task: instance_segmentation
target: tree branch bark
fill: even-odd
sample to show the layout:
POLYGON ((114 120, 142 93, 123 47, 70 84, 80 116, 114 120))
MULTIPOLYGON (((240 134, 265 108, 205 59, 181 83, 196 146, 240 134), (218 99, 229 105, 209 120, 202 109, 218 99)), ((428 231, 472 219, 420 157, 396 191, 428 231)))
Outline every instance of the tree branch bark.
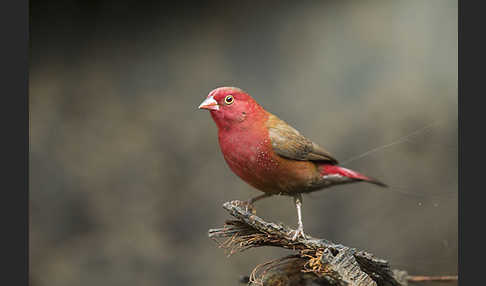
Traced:
POLYGON ((409 282, 430 281, 457 281, 457 276, 438 277, 418 276, 411 276, 404 270, 392 269, 386 260, 379 258, 368 252, 339 244, 323 239, 309 237, 292 240, 292 229, 284 225, 266 221, 246 209, 246 203, 241 201, 231 201, 223 204, 223 208, 238 220, 230 220, 226 222, 223 228, 209 229, 209 237, 216 241, 220 247, 225 249, 229 255, 254 247, 271 246, 295 250, 296 254, 271 261, 257 266, 248 278, 249 285, 273 285, 288 286, 307 285, 310 280, 319 285, 380 286, 406 286, 409 282))

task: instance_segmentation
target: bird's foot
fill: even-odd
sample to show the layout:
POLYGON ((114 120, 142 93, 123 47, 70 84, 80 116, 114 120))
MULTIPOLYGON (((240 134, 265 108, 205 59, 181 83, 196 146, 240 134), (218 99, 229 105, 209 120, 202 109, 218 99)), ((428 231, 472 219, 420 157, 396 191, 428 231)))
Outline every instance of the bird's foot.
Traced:
POLYGON ((253 205, 255 202, 264 198, 272 196, 272 194, 266 193, 265 193, 258 196, 251 198, 246 201, 241 202, 242 205, 245 206, 245 210, 248 212, 251 212, 252 214, 256 214, 256 210, 253 205))
POLYGON ((300 237, 306 239, 306 235, 304 233, 303 229, 302 214, 301 210, 302 204, 302 194, 298 194, 294 196, 294 201, 296 206, 298 217, 298 228, 295 230, 290 232, 289 234, 292 234, 293 232, 292 241, 294 241, 300 237))
POLYGON ((250 200, 246 200, 248 201, 241 201, 241 205, 246 209, 244 210, 253 214, 256 214, 256 210, 253 205, 253 202, 250 200))
POLYGON ((307 239, 307 237, 304 232, 303 227, 300 227, 300 226, 295 230, 290 231, 289 235, 292 235, 292 241, 294 241, 301 237, 301 238, 306 239, 307 239))

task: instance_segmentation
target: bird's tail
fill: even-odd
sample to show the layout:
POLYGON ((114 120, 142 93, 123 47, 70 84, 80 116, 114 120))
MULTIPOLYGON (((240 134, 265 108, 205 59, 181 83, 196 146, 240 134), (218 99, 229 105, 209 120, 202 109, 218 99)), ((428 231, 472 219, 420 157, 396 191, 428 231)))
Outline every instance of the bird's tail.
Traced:
POLYGON ((370 183, 383 187, 388 187, 387 185, 380 181, 376 179, 362 174, 357 172, 337 165, 325 164, 320 166, 321 175, 326 176, 331 176, 335 175, 360 181, 364 181, 370 183))

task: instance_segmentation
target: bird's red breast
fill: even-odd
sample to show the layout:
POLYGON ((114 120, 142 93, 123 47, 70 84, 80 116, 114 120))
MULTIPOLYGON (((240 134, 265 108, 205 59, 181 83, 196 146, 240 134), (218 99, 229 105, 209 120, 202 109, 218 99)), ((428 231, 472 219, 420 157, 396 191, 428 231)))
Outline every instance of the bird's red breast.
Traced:
POLYGON ((308 161, 298 161, 286 159, 276 154, 273 150, 268 128, 266 128, 265 123, 268 119, 268 113, 259 121, 253 122, 249 128, 241 129, 237 128, 226 130, 225 129, 219 130, 218 137, 221 150, 226 161, 232 171, 249 184, 262 191, 269 193, 289 193, 302 190, 311 182, 320 176, 319 171, 316 165, 308 161))

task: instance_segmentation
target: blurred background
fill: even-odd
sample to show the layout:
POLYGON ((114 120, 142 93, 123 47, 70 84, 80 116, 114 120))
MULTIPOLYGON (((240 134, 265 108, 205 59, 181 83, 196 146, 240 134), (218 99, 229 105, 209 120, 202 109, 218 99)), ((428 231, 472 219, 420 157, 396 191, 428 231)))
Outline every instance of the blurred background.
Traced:
MULTIPOLYGON (((208 113, 196 108, 211 90, 220 86, 237 86, 247 91, 263 106, 327 149, 346 166, 380 179, 391 186, 386 190, 367 184, 344 185, 305 196, 303 214, 306 233, 370 251, 379 257, 388 259, 394 268, 404 269, 415 275, 444 275, 457 273, 458 248, 457 49, 457 0, 368 1, 212 1, 165 3, 129 1, 70 1, 31 1, 30 133, 30 281, 32 286, 89 285, 238 285, 240 276, 249 274, 256 265, 289 253, 279 249, 254 249, 228 258, 207 235, 208 228, 220 227, 229 216, 221 207, 223 202, 235 199, 245 200, 259 193, 230 172, 219 150, 216 127, 208 113), (346 161, 380 146, 385 147, 355 160, 346 161), (407 135, 399 144, 387 145, 407 135)), ((256 203, 258 214, 269 220, 296 226, 296 210, 290 197, 276 197, 256 203)))

